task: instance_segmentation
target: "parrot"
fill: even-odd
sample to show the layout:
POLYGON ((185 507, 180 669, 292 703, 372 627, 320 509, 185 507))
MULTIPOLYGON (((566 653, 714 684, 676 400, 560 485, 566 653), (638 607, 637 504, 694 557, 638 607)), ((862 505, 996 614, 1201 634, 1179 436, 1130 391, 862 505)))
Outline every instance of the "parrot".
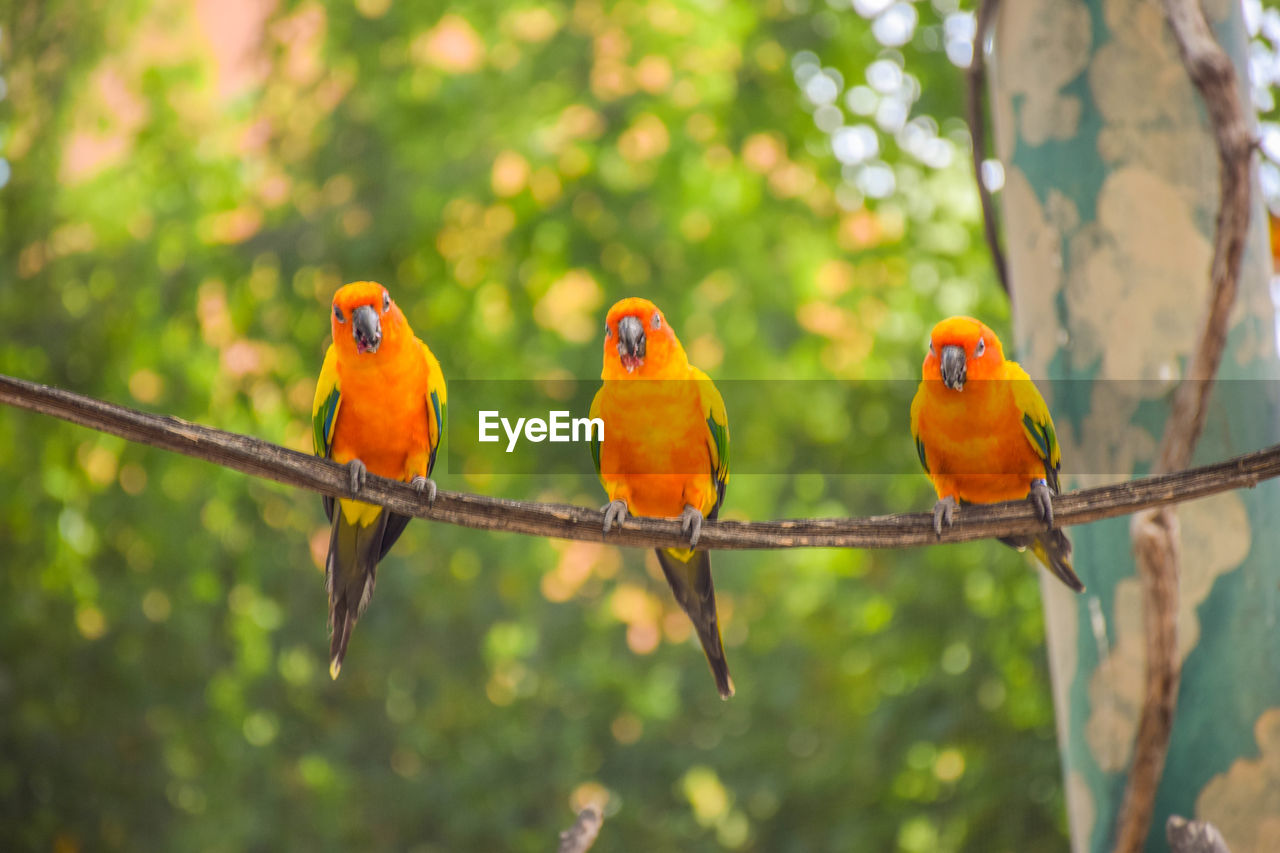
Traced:
POLYGON ((720 697, 727 700, 734 692, 719 627, 709 553, 695 550, 704 518, 715 519, 722 505, 729 476, 729 430, 724 400, 706 373, 693 366, 662 312, 649 300, 632 297, 617 302, 607 313, 603 349, 602 385, 590 406, 590 417, 603 421, 603 436, 594 433, 591 447, 596 470, 610 502, 604 507, 603 533, 624 524, 628 513, 649 517, 679 518, 689 547, 656 549, 658 561, 676 600, 691 620, 712 671, 720 697))
POLYGON ((430 477, 443 433, 447 400, 446 384, 440 364, 427 345, 418 339, 386 288, 376 282, 360 281, 341 286, 334 296, 330 321, 333 340, 324 358, 312 406, 314 453, 348 466, 352 498, 323 497, 324 510, 332 526, 325 565, 329 610, 331 679, 338 678, 355 623, 367 607, 374 589, 377 565, 401 535, 410 518, 355 499, 368 473, 407 482, 433 503, 438 489, 430 477))
POLYGON ((910 410, 911 429, 920 461, 939 496, 933 511, 934 529, 940 537, 944 525, 949 527, 960 504, 1029 499, 1048 528, 1043 532, 1001 538, 1002 542, 1019 550, 1030 548, 1042 564, 1069 588, 1082 593, 1085 588, 1070 562, 1071 543, 1063 531, 1053 527, 1052 497, 1059 493, 1060 450, 1053 421, 1045 401, 1025 370, 1016 362, 1005 358, 1001 342, 990 328, 973 317, 955 315, 934 325, 919 385, 910 410))

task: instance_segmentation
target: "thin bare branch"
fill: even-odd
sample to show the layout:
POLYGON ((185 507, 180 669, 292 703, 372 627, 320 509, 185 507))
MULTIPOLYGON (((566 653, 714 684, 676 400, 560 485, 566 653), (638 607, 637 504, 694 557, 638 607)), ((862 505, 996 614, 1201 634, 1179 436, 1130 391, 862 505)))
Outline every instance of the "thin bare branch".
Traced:
POLYGON ((971 139, 971 149, 974 173, 983 214, 984 236, 989 248, 998 281, 1007 295, 1012 295, 1005 256, 1000 243, 997 217, 993 197, 982 176, 982 164, 986 156, 986 122, 984 104, 986 85, 984 43, 999 4, 998 0, 979 0, 972 57, 967 72, 967 103, 966 118, 971 139))
POLYGON ((1171 507, 1141 511, 1132 518, 1130 527, 1135 556, 1142 578, 1143 604, 1147 684, 1126 791, 1115 847, 1117 851, 1141 851, 1145 844, 1154 808, 1154 794, 1161 778, 1173 725, 1180 675, 1177 641, 1177 624, 1179 559, 1177 515, 1171 507))
MULTIPOLYGON (((53 387, 0 375, 0 403, 45 414, 136 442, 197 458, 251 475, 327 495, 350 497, 347 468, 330 461, 250 437, 215 429, 171 417, 148 414, 53 387)), ((756 522, 706 521, 701 529, 700 548, 730 550, 810 547, 905 548, 1033 532, 1044 528, 1029 502, 1017 501, 998 504, 965 506, 956 516, 955 525, 937 538, 929 512, 854 518, 808 519, 756 522)), ((370 475, 359 499, 384 506, 398 513, 478 529, 651 548, 683 546, 687 541, 678 521, 629 516, 623 529, 602 535, 602 512, 579 506, 510 500, 441 490, 433 506, 408 484, 370 475)), ((1276 446, 1196 469, 1069 493, 1054 499, 1055 524, 1081 524, 1204 497, 1280 476, 1280 447, 1276 446)))
POLYGON ((1171 853, 1231 853, 1219 831, 1210 823, 1203 821, 1189 821, 1177 815, 1171 815, 1166 824, 1166 837, 1170 845, 1171 853))
MULTIPOLYGON (((1186 468, 1203 430, 1210 396, 1226 343, 1229 316, 1236 297, 1250 210, 1252 136, 1233 63, 1215 40, 1198 0, 1164 0, 1166 16, 1188 73, 1206 105, 1218 153, 1220 192, 1210 279, 1211 292, 1207 314, 1185 376, 1175 395, 1154 471, 1159 474, 1186 468)), ((1172 509, 1142 512, 1130 525, 1137 567, 1143 590, 1146 649, 1146 691, 1135 740, 1134 756, 1116 829, 1116 853, 1137 853, 1144 848, 1172 732, 1180 675, 1176 630, 1180 552, 1176 520, 1172 509)))
POLYGON ((588 805, 580 811, 574 824, 568 829, 560 833, 557 853, 585 853, 593 846, 603 824, 603 816, 599 808, 594 805, 588 805))
POLYGON ((1211 268, 1211 294, 1207 314, 1188 370, 1175 396, 1173 409, 1165 430, 1156 472, 1181 470, 1190 464, 1192 452, 1203 430, 1207 406, 1227 338, 1229 315, 1236 297, 1250 215, 1251 159, 1254 143, 1233 63, 1216 41, 1197 0, 1164 0, 1167 17, 1189 74, 1204 100, 1213 130, 1219 161, 1220 195, 1211 268))

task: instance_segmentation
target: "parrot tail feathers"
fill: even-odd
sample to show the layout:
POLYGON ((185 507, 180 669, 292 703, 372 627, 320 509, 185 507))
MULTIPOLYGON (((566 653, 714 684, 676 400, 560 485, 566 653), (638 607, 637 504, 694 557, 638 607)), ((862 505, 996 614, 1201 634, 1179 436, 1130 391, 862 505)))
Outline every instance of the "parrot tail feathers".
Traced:
POLYGON ((1072 547, 1069 539, 1063 531, 1056 529, 1030 536, 1007 537, 999 540, 1020 550, 1029 548, 1041 563, 1067 587, 1078 593, 1083 593, 1086 587, 1074 571, 1070 558, 1072 547))
POLYGON ((331 609, 330 619, 332 624, 330 651, 330 671, 331 679, 336 679, 340 672, 355 619, 354 615, 350 611, 345 600, 337 602, 331 609))
POLYGON ((673 549, 657 549, 655 553, 677 601, 689 617, 697 634, 722 699, 728 699, 734 695, 735 689, 730 674, 719 628, 709 556, 708 552, 673 549))
POLYGON ((1076 593, 1083 593, 1086 587, 1076 574, 1070 561, 1071 543, 1063 531, 1057 528, 1036 536, 1032 545, 1033 552, 1037 557, 1055 576, 1076 593))
POLYGON ((388 517, 382 537, 377 560, 384 558, 395 543, 399 539, 411 517, 387 512, 388 517))
POLYGON ((370 602, 375 587, 377 562, 382 556, 382 542, 390 513, 385 511, 380 512, 375 520, 366 525, 352 524, 339 508, 334 514, 332 531, 326 565, 326 586, 329 602, 329 626, 331 631, 330 662, 330 677, 336 679, 341 669, 354 626, 370 602))

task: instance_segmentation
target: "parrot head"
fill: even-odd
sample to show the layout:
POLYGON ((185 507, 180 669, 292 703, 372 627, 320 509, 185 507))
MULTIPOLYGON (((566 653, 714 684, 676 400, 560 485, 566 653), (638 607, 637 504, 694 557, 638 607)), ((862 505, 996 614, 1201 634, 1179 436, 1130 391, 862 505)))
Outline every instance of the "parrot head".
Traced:
POLYGON ((601 377, 608 379, 630 376, 652 377, 683 357, 683 349, 661 311, 651 301, 633 296, 618 302, 607 313, 604 339, 604 369, 601 377))
POLYGON ((972 317, 956 316, 944 320, 935 325, 931 333, 929 349, 923 364, 923 378, 927 380, 941 380, 946 388, 960 392, 969 379, 983 380, 999 378, 1004 357, 1001 343, 989 327, 972 317))
POLYGON ((408 323, 383 286, 375 282, 361 281, 344 285, 335 294, 332 307, 331 324, 333 339, 340 352, 350 357, 376 354, 382 346, 397 343, 408 323))

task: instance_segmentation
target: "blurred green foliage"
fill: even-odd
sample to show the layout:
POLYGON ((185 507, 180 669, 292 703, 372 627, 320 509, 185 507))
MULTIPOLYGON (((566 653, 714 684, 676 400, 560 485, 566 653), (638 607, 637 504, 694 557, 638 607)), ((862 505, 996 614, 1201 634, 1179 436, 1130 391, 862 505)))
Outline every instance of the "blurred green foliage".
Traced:
MULTIPOLYGON (((945 2, 913 5, 904 45, 886 48, 855 10, 814 0, 492 3, 126 3, 15 0, 0 16, 0 145, 7 181, 0 189, 0 371, 308 449, 309 401, 328 333, 328 299, 344 280, 383 281, 454 380, 598 377, 602 313, 615 298, 641 293, 661 305, 697 363, 719 379, 912 379, 929 326, 942 315, 970 310, 1007 329, 1007 312, 982 247, 962 128, 959 73, 947 58, 966 19, 945 2)), ((10 409, 0 414, 0 848, 8 850, 547 850, 585 799, 608 799, 598 850, 1043 850, 1065 843, 1037 578, 1022 558, 993 543, 900 552, 799 551, 716 555, 722 623, 739 694, 724 704, 650 555, 414 522, 384 564, 339 682, 326 678, 325 592, 317 561, 327 535, 318 497, 10 409)), ((858 514, 928 508, 933 499, 923 476, 843 476, 817 456, 796 453, 790 474, 734 477, 724 509, 730 518, 858 514)), ((906 414, 825 394, 767 420, 731 421, 736 447, 792 449, 841 436, 866 458, 911 459, 906 414)), ((442 489, 601 504, 585 451, 581 475, 541 479, 450 467, 436 471, 442 489)))

